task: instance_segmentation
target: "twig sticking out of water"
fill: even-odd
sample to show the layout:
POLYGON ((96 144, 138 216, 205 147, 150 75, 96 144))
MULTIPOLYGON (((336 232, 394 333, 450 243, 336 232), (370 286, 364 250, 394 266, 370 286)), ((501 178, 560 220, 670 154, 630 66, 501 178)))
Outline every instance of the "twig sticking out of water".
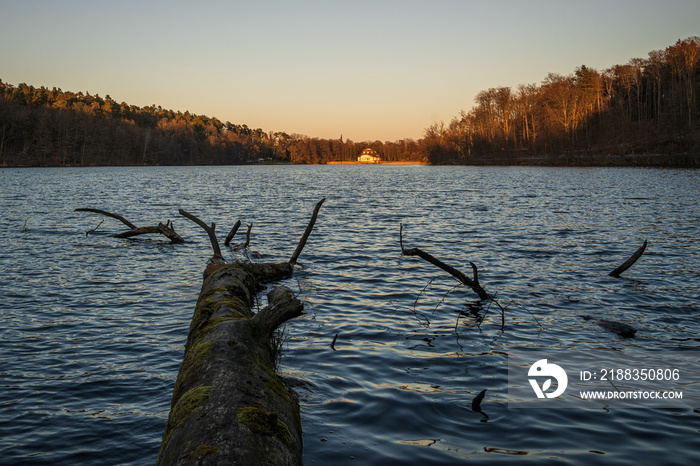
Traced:
POLYGON ((316 205, 313 211, 312 216, 306 229, 299 242, 297 247, 289 261, 290 264, 295 265, 299 256, 301 253, 311 233, 314 225, 316 221, 319 211, 326 198, 322 198, 316 205))
POLYGON ((471 405, 472 411, 482 414, 483 418, 482 417, 481 422, 488 422, 488 416, 481 408, 481 403, 485 396, 487 389, 483 389, 472 401, 471 405))
POLYGON ((610 275, 608 276, 619 277, 621 273, 622 273, 628 269, 641 257, 645 250, 647 246, 647 240, 645 240, 642 246, 626 261, 621 265, 608 274, 610 275))
POLYGON ((88 234, 95 232, 101 225, 104 221, 105 220, 103 220, 99 222, 99 223, 94 229, 86 231, 86 237, 90 235, 88 234))
POLYGON ((429 327, 430 325, 430 320, 422 313, 420 313, 415 309, 419 299, 438 277, 433 277, 426 285, 421 291, 416 298, 413 305, 413 313, 416 318, 422 326, 429 327), (425 320, 425 324, 421 322, 421 318, 418 317, 419 314, 425 320))
POLYGON ((504 330, 505 326, 505 310, 508 306, 504 307, 495 299, 495 295, 489 299, 489 304, 483 316, 478 323, 478 327, 481 332, 481 323, 488 314, 492 303, 495 303, 498 308, 500 309, 501 313, 501 330, 504 330))
POLYGON ((230 243, 237 231, 240 227, 241 225, 241 221, 237 220, 233 227, 227 236, 224 243, 225 246, 229 246, 230 243))
POLYGON ((206 231, 209 237, 212 247, 214 253, 214 257, 223 258, 218 241, 216 237, 215 232, 216 225, 217 224, 213 223, 209 226, 201 220, 195 216, 179 208, 179 213, 183 216, 189 219, 206 231))
POLYGON ((400 223, 400 245, 403 256, 417 256, 434 265, 451 275, 463 284, 469 287, 478 295, 481 300, 489 300, 490 296, 479 283, 477 269, 475 264, 471 262, 470 263, 474 273, 473 279, 471 279, 461 272, 422 250, 417 248, 409 249, 405 249, 403 245, 402 236, 403 225, 400 223))
POLYGON ((336 351, 335 344, 338 337, 339 333, 336 333, 336 334, 333 339, 331 345, 331 349, 334 351, 336 351))
POLYGON ((483 389, 472 401, 471 406, 472 411, 477 412, 482 412, 481 407, 481 403, 483 400, 485 396, 487 389, 483 389))
POLYGON ((247 251, 248 248, 250 243, 250 236, 253 225, 251 222, 247 227, 246 238, 246 239, 245 243, 241 243, 234 246, 234 250, 242 250, 247 251))

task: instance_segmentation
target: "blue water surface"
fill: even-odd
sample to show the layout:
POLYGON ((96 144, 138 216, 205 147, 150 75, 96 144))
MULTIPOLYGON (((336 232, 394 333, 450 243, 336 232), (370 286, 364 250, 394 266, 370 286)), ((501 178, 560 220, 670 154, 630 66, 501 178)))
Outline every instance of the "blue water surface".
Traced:
MULTIPOLYGON (((286 324, 281 372, 300 397, 306 464, 439 464, 528 462, 532 464, 694 464, 700 460, 700 409, 604 408, 557 410, 508 409, 506 355, 513 348, 555 348, 581 352, 611 348, 621 351, 661 350, 681 353, 699 348, 697 325, 700 306, 700 172, 692 170, 394 166, 284 166, 0 169, 0 464, 153 464, 156 459, 204 267, 211 251, 205 232, 176 213, 182 208, 217 226, 221 240, 237 220, 253 224, 251 246, 266 262, 289 259, 317 201, 327 198, 292 279, 284 281, 305 303, 305 315, 286 324), (504 328, 499 309, 473 306, 476 295, 418 257, 401 257, 400 224, 405 248, 420 247, 471 276, 470 261, 477 265, 482 285, 506 307, 504 328), (171 220, 187 243, 173 246, 159 236, 129 240, 112 237, 127 228, 116 220, 73 209, 91 207, 117 213, 141 227, 171 220), (583 319, 582 315, 623 321, 639 329, 636 338, 625 339, 583 319), (607 275, 646 240, 650 243, 640 261, 618 279, 607 275), (471 410, 471 400, 486 388, 481 414, 471 410)), ((229 259, 246 257, 227 249, 229 259)))

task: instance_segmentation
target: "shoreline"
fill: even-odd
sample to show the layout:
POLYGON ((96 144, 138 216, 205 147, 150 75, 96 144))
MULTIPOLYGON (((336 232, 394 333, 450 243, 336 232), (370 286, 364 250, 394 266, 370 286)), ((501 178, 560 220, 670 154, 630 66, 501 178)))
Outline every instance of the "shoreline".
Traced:
POLYGON ((324 164, 331 165, 427 165, 427 163, 418 161, 403 161, 381 162, 375 163, 371 162, 349 161, 329 161, 324 164))

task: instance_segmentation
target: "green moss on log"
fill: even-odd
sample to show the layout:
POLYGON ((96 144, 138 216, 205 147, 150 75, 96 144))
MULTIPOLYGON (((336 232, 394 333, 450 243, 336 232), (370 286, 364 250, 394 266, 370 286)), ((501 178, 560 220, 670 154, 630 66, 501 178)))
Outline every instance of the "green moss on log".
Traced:
POLYGON ((187 392, 181 397, 173 408, 171 418, 169 422, 171 430, 173 430, 183 426, 189 417, 201 407, 208 397, 212 388, 211 386, 200 386, 192 389, 187 392))
POLYGON ((206 456, 210 454, 216 453, 220 448, 216 446, 206 445, 199 445, 195 450, 195 455, 198 456, 206 456))
POLYGON ((191 323, 190 330, 199 336, 205 331, 203 327, 207 326, 207 322, 212 316, 223 308, 226 308, 226 315, 233 319, 243 319, 252 317, 252 313, 249 305, 239 298, 229 296, 223 293, 212 293, 211 295, 199 300, 191 323))
POLYGON ((191 415, 201 408, 211 392, 212 386, 200 386, 192 389, 185 393, 171 410, 166 426, 161 447, 159 453, 157 463, 160 463, 160 459, 164 449, 173 432, 184 425, 191 415))
POLYGON ((235 318, 227 317, 220 317, 214 318, 209 320, 203 328, 198 333, 193 345, 200 343, 203 338, 217 325, 220 323, 228 321, 235 320, 235 318))
POLYGON ((199 342, 192 345, 185 353, 175 388, 175 393, 179 392, 181 384, 190 379, 197 365, 207 358, 210 354, 211 342, 199 342))
POLYGON ((239 422, 247 427, 253 432, 265 435, 273 436, 282 442, 288 445, 293 445, 292 436, 286 424, 280 420, 277 413, 267 411, 262 408, 255 406, 250 406, 239 409, 237 414, 239 422))
POLYGON ((280 341, 270 336, 281 323, 300 314, 303 306, 289 289, 276 289, 268 295, 269 305, 255 314, 251 309, 254 294, 261 289, 260 279, 276 279, 292 270, 289 265, 258 268, 256 264, 237 264, 219 266, 206 274, 190 327, 183 360, 173 393, 173 405, 167 422, 157 464, 174 464, 183 459, 190 463, 253 464, 266 458, 274 464, 301 464, 302 452, 300 411, 296 395, 275 372, 275 351, 280 341))

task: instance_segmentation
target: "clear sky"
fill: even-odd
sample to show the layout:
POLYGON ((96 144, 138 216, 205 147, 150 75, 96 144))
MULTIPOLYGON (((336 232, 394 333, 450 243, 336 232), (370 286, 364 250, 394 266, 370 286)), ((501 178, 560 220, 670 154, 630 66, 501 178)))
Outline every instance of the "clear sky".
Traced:
POLYGON ((0 0, 0 79, 8 83, 61 88, 65 91, 84 91, 140 106, 155 104, 165 108, 201 114, 263 130, 303 134, 314 137, 389 141, 421 137, 425 128, 438 120, 448 122, 462 110, 469 110, 477 93, 488 88, 541 82, 549 72, 568 74, 582 64, 600 70, 638 58, 700 33, 700 0, 519 0, 434 0, 416 1, 362 0, 322 1, 300 0, 187 0, 0 0))

